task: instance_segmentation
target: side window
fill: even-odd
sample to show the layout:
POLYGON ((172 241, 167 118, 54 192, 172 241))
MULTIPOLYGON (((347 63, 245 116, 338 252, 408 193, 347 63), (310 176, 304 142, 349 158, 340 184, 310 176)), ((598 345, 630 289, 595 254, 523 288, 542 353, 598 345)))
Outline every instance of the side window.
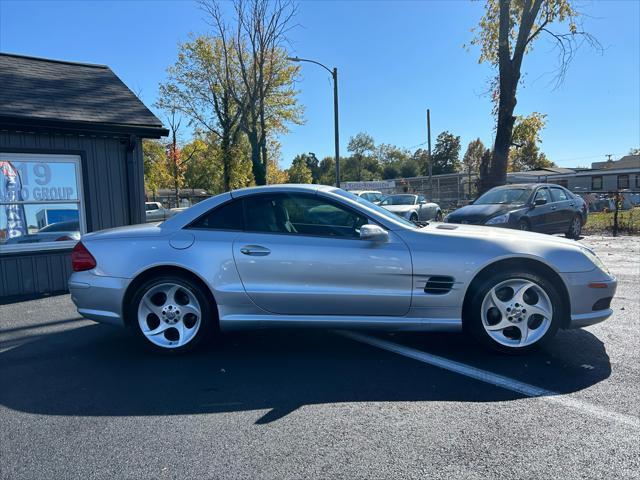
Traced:
POLYGON ((542 199, 546 200, 547 203, 551 202, 551 199, 547 188, 540 188, 536 193, 534 201, 537 200, 542 199))
POLYGON ((260 195, 245 199, 245 210, 247 222, 246 229, 249 231, 268 232, 353 238, 359 236, 359 227, 366 223, 367 219, 347 209, 315 196, 296 194, 281 194, 279 195, 260 195))
POLYGON ((564 201, 568 200, 566 193, 563 189, 559 188, 552 187, 551 190, 552 197, 554 202, 564 201))
POLYGON ((419 203, 427 201, 426 200, 424 196, 425 195, 419 195, 417 199, 418 204, 419 203))
POLYGON ((369 193, 365 193, 361 195, 361 197, 368 201, 373 201, 373 194, 369 193))
POLYGON ((213 209, 193 222, 188 228, 220 230, 243 230, 244 226, 242 204, 242 200, 234 200, 213 209))

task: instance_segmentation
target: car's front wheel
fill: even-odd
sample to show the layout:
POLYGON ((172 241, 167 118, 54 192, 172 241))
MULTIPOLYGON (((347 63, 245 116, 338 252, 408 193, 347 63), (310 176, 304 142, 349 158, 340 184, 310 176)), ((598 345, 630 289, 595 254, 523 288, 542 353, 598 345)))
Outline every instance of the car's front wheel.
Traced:
POLYGON ((214 323, 211 313, 211 306, 206 294, 198 284, 186 278, 178 276, 162 276, 145 281, 138 287, 133 295, 129 313, 132 327, 143 344, 149 348, 158 352, 169 353, 173 354, 192 350, 202 343, 205 338, 211 337, 214 323))
POLYGON ((473 294, 464 325, 483 344, 501 352, 515 354, 526 353, 545 344, 556 334, 561 320, 562 308, 562 300, 553 285, 545 278, 536 274, 522 271, 512 271, 493 274, 487 278, 473 294))

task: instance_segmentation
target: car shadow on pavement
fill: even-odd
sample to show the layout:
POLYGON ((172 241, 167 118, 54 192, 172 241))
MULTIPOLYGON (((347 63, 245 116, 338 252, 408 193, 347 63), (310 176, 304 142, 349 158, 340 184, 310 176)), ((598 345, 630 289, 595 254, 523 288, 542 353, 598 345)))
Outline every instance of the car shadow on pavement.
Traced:
MULTIPOLYGON (((518 394, 357 342, 329 331, 263 331, 226 334, 221 341, 190 355, 168 356, 146 352, 126 331, 103 325, 85 325, 60 332, 41 334, 33 338, 13 339, 11 348, 0 352, 0 404, 14 410, 37 414, 76 416, 131 416, 191 414, 259 410, 258 424, 273 422, 304 405, 350 402, 438 401, 483 402, 506 401, 523 398, 518 394)), ((610 375, 611 367, 603 343, 586 330, 561 332, 550 349, 524 357, 509 357, 485 351, 461 334, 416 334, 380 335, 390 340, 498 373, 560 393, 574 392, 598 383, 610 375)))

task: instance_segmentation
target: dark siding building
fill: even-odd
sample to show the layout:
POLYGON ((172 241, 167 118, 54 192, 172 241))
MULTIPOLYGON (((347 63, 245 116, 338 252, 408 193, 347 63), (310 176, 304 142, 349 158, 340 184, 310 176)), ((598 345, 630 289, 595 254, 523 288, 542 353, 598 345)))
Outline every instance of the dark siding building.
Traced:
POLYGON ((161 123, 107 66, 82 64, 0 53, 0 303, 16 297, 64 291, 70 271, 70 253, 80 234, 112 227, 144 222, 144 192, 142 138, 160 138, 168 133, 161 123))

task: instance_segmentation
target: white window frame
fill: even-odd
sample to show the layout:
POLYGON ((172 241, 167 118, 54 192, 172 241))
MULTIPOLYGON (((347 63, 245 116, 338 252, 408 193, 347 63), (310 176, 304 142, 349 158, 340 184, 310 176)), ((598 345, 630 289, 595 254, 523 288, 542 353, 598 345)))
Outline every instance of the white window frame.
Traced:
MULTIPOLYGON (((58 163, 74 163, 76 171, 76 184, 77 200, 59 200, 45 201, 31 200, 16 202, 15 203, 27 205, 32 204, 75 204, 78 208, 78 216, 81 236, 87 233, 84 199, 82 163, 80 155, 64 154, 20 153, 10 153, 0 151, 0 159, 15 162, 35 162, 58 163)), ((37 252, 55 250, 64 250, 73 248, 78 243, 74 240, 65 240, 67 241, 44 242, 40 243, 8 245, 0 243, 0 254, 20 252, 37 252)), ((0 208, 4 208, 5 202, 0 201, 0 208)))

